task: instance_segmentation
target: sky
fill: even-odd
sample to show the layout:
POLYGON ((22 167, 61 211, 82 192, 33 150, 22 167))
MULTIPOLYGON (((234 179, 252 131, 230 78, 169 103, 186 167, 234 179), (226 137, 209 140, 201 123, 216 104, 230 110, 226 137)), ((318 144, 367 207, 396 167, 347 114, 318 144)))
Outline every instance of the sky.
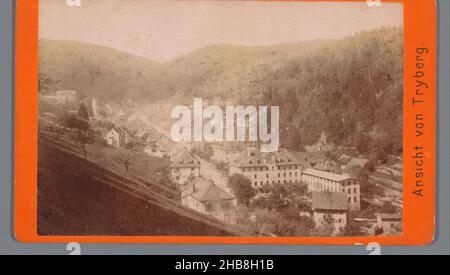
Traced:
POLYGON ((40 0, 39 34, 41 39, 70 40, 110 47, 115 49, 161 62, 165 62, 203 47, 219 44, 231 44, 251 46, 259 46, 299 42, 320 39, 339 39, 362 31, 380 28, 384 26, 403 26, 403 5, 398 3, 383 3, 381 7, 370 7, 364 2, 278 2, 256 1, 183 1, 117 0, 81 0, 81 7, 70 7, 65 0, 40 0))

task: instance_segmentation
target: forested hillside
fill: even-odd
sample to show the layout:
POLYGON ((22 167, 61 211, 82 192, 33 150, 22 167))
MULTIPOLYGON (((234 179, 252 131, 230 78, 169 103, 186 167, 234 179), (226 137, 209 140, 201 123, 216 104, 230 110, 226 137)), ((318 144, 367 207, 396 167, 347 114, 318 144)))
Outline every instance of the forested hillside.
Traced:
POLYGON ((381 151, 388 153, 399 153, 402 148, 403 89, 403 30, 395 28, 386 28, 363 33, 340 40, 328 40, 276 45, 263 47, 250 47, 227 45, 218 45, 200 49, 166 63, 155 62, 106 48, 67 41, 40 41, 40 74, 53 81, 49 92, 59 89, 73 89, 88 97, 97 97, 103 102, 127 108, 124 100, 134 101, 130 110, 122 110, 131 116, 137 105, 142 107, 176 95, 191 102, 194 95, 212 99, 216 97, 247 105, 279 105, 281 111, 282 145, 295 150, 302 150, 304 146, 314 144, 323 132, 329 135, 328 141, 338 145, 356 146, 362 153, 381 151))
POLYGON ((356 145, 361 152, 383 149, 388 153, 398 153, 402 147, 403 91, 403 35, 399 29, 384 29, 378 31, 365 33, 323 46, 313 54, 294 59, 267 76, 258 88, 263 95, 265 103, 282 106, 281 117, 283 145, 300 150, 302 146, 312 144, 318 140, 322 132, 329 134, 329 141, 339 145, 356 145))

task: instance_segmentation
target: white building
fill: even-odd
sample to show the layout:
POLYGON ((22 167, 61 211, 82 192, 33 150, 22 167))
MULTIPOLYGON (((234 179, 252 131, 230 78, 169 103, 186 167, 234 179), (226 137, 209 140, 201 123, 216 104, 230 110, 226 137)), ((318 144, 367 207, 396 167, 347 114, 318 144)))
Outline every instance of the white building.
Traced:
POLYGON ((360 210, 360 185, 358 179, 347 174, 337 174, 318 170, 309 168, 302 172, 302 182, 308 185, 308 192, 318 192, 322 191, 337 192, 342 192, 347 194, 348 203, 351 210, 360 210))
POLYGON ((379 213, 375 214, 377 218, 377 222, 376 225, 378 234, 393 234, 401 230, 402 224, 402 216, 399 214, 394 214, 379 213))
POLYGON ((217 143, 212 145, 213 153, 212 159, 218 162, 231 163, 237 159, 245 148, 246 148, 245 145, 239 142, 223 142, 221 143, 217 143))
POLYGON ((194 178, 198 178, 200 175, 200 162, 185 148, 183 148, 180 150, 171 157, 171 179, 179 185, 183 185, 189 182, 190 179, 194 178))
POLYGON ((271 153, 265 153, 261 152, 257 149, 248 149, 243 151, 239 157, 230 165, 230 174, 240 174, 245 176, 251 181, 254 188, 259 188, 267 184, 275 184, 300 183, 302 178, 302 165, 287 149, 280 149, 279 151, 271 153))
POLYGON ((233 214, 237 201, 234 195, 228 193, 214 184, 213 182, 202 178, 197 178, 197 179, 181 187, 182 193, 182 204, 194 210, 214 217, 220 220, 230 222, 233 220, 234 216, 233 214))
POLYGON ((312 192, 312 204, 313 218, 317 226, 329 225, 334 227, 334 233, 338 233, 342 229, 346 227, 347 223, 349 206, 346 194, 341 192, 312 192))
POLYGON ((106 133, 105 138, 108 145, 116 147, 124 147, 127 143, 128 145, 128 134, 126 130, 120 127, 114 127, 106 133))
POLYGON ((78 92, 76 91, 65 90, 61 91, 57 91, 56 94, 56 100, 57 104, 63 105, 68 104, 73 104, 77 102, 78 96, 78 92))

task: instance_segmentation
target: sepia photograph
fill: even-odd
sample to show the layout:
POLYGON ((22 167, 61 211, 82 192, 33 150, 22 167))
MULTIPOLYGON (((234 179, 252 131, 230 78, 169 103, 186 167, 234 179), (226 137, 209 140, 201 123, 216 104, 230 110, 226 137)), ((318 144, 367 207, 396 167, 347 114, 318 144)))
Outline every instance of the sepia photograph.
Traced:
POLYGON ((80 0, 77 5, 65 0, 39 0, 38 171, 37 227, 39 236, 206 236, 229 237, 324 237, 399 236, 403 233, 403 128, 404 31, 403 3, 385 3, 375 6, 363 2, 203 1, 103 0, 80 0))

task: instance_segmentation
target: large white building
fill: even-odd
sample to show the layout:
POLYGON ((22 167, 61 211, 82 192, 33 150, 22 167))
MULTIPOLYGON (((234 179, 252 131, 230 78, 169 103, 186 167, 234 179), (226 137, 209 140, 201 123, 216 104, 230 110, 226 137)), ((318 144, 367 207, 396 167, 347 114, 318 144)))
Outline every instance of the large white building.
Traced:
POLYGON ((171 179, 179 185, 183 185, 187 183, 192 179, 200 177, 200 162, 185 148, 183 148, 180 150, 171 157, 171 179))
POLYGON ((346 194, 348 202, 350 209, 355 210, 360 210, 360 183, 358 179, 350 175, 346 174, 337 174, 318 170, 309 168, 302 172, 302 182, 308 185, 308 192, 321 192, 325 191, 334 192, 341 192, 346 194))
POLYGON ((302 178, 302 165, 287 149, 280 149, 279 151, 271 153, 264 153, 252 148, 244 150, 241 154, 230 166, 230 174, 240 174, 245 176, 251 181, 254 188, 259 188, 269 184, 275 184, 300 183, 302 178))

